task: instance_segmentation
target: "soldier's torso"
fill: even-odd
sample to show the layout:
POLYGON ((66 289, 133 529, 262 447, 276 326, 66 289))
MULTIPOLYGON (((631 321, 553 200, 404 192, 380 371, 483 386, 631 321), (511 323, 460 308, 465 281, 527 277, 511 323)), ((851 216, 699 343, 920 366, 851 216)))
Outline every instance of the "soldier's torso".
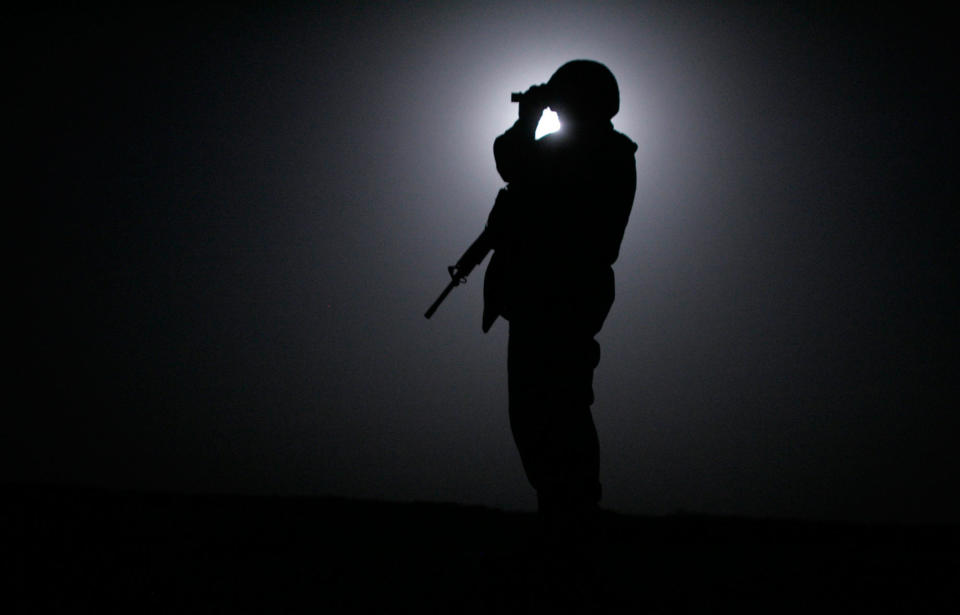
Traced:
POLYGON ((509 184, 509 200, 497 220, 491 214, 491 223, 500 226, 500 239, 489 267, 485 300, 498 305, 488 307, 511 319, 541 318, 548 314, 561 320, 585 320, 598 331, 613 301, 614 283, 611 265, 616 260, 635 192, 634 144, 621 135, 611 132, 571 142, 558 135, 551 135, 538 142, 526 174, 509 184))

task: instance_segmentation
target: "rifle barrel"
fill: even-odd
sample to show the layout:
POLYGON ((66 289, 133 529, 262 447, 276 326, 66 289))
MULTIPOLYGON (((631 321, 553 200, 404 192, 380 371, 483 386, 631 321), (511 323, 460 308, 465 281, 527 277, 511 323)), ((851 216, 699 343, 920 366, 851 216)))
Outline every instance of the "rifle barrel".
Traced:
POLYGON ((424 316, 429 319, 452 290, 456 286, 466 281, 467 277, 472 271, 486 256, 492 250, 492 242, 486 228, 468 248, 455 265, 449 266, 448 271, 453 279, 442 292, 435 302, 429 307, 424 316))
POLYGON ((459 278, 455 278, 448 284, 435 301, 424 314, 425 318, 430 319, 439 306, 445 299, 455 286, 459 285, 460 281, 459 278))

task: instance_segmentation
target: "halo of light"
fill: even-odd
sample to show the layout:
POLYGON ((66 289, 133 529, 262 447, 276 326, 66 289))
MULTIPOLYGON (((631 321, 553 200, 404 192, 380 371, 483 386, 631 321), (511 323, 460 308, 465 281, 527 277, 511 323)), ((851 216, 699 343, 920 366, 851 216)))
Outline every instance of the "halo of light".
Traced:
POLYGON ((535 132, 535 139, 539 139, 549 134, 559 131, 561 126, 557 113, 552 110, 548 107, 543 111, 535 132))

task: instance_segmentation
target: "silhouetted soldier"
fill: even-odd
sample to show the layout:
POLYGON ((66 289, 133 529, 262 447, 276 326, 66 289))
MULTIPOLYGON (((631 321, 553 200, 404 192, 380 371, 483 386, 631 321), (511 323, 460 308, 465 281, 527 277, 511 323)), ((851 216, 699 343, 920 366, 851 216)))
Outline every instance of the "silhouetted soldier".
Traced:
POLYGON ((519 120, 493 144, 497 169, 509 186, 501 192, 489 217, 485 233, 494 252, 485 278, 483 328, 486 332, 499 315, 509 319, 508 374, 510 424, 528 479, 537 492, 539 512, 555 539, 566 540, 564 534, 581 532, 589 524, 601 496, 597 435, 590 409, 593 400, 592 379, 601 354, 596 339, 614 300, 614 274, 611 266, 617 258, 636 189, 635 143, 612 128, 611 119, 619 110, 619 90, 614 76, 602 63, 578 59, 560 67, 545 85, 533 86, 519 97, 519 120), (536 141, 534 135, 541 113, 548 106, 559 115, 561 130, 536 141))
POLYGON ((590 410, 594 398, 592 386, 593 372, 600 360, 600 347, 594 338, 601 329, 614 300, 614 274, 611 266, 617 259, 636 190, 635 143, 612 128, 611 119, 619 110, 619 90, 614 76, 602 63, 577 59, 560 67, 548 82, 512 96, 519 105, 519 120, 493 144, 497 169, 508 185, 500 191, 484 231, 450 270, 452 280, 424 314, 429 319, 452 290, 493 250, 484 285, 483 331, 487 332, 499 315, 510 321, 508 359, 510 425, 528 478, 537 493, 539 513, 544 524, 551 563, 566 561, 565 570, 547 577, 556 589, 552 598, 567 608, 580 609, 567 601, 569 587, 585 579, 592 588, 589 550, 600 495, 598 438, 590 410), (535 134, 541 114, 548 105, 558 114, 562 130, 536 141, 535 134))

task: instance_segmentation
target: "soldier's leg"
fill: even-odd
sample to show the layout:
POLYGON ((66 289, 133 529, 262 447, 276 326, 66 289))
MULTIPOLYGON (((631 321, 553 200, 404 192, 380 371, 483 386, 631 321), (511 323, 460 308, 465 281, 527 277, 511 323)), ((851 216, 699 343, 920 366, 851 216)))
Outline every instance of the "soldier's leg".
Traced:
POLYGON ((600 498, 598 440, 590 409, 593 398, 592 387, 592 374, 598 360, 598 347, 590 335, 575 335, 567 331, 538 324, 511 324, 508 359, 511 428, 528 478, 538 494, 538 499, 543 509, 568 508, 595 505, 600 498))
POLYGON ((599 466, 599 443, 590 407, 593 401, 592 378, 598 358, 598 347, 592 337, 571 333, 558 340, 560 344, 552 350, 549 377, 552 384, 547 389, 546 404, 550 409, 545 429, 547 433, 546 444, 549 448, 545 455, 550 459, 550 470, 544 496, 552 501, 552 505, 572 511, 591 510, 600 499, 599 466))
POLYGON ((542 348, 533 329, 511 321, 508 345, 508 385, 510 426, 527 477, 532 486, 539 492, 545 483, 548 461, 544 453, 545 436, 543 427, 547 420, 547 406, 544 402, 546 382, 542 348))
POLYGON ((590 410, 592 399, 592 372, 598 361, 598 347, 591 336, 563 336, 562 331, 518 326, 511 323, 508 357, 510 384, 510 418, 515 440, 529 480, 537 492, 541 534, 538 543, 542 557, 542 597, 549 604, 576 612, 593 612, 589 606, 599 600, 601 581, 602 542, 596 507, 600 494, 597 434, 590 410))

